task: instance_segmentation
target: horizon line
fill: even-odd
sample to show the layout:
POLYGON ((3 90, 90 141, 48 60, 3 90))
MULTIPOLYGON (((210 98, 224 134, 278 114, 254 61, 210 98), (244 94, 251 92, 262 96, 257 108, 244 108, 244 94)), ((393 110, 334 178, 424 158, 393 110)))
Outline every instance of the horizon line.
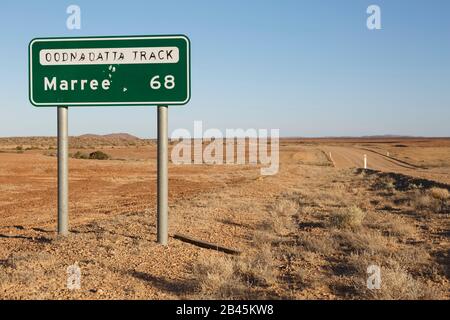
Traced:
MULTIPOLYGON (((331 135, 323 136, 298 136, 288 135, 278 137, 281 139, 450 139, 450 136, 432 136, 422 135, 418 136, 410 135, 378 135, 341 135, 329 136, 331 135)), ((147 139, 156 140, 158 137, 142 137, 128 133, 112 133, 104 134, 84 133, 86 134, 73 135, 69 135, 69 137, 74 138, 78 138, 90 135, 96 137, 105 137, 113 135, 127 135, 143 140, 147 139)), ((0 136, 0 139, 17 138, 57 138, 57 134, 53 135, 31 135, 9 136, 0 136)), ((250 138, 248 137, 233 137, 236 138, 250 138)), ((190 139, 200 139, 194 137, 190 139)), ((221 138, 227 138, 226 136, 221 138)))

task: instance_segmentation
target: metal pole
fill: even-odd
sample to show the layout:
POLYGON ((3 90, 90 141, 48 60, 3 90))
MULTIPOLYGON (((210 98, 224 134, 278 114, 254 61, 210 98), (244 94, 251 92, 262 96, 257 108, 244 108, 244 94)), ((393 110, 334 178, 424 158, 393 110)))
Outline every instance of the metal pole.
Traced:
POLYGON ((168 106, 158 106, 158 133, 157 140, 158 138, 157 179, 157 242, 163 245, 167 245, 168 237, 168 106))
POLYGON ((64 236, 68 234, 68 107, 58 107, 58 156, 58 234, 64 236))

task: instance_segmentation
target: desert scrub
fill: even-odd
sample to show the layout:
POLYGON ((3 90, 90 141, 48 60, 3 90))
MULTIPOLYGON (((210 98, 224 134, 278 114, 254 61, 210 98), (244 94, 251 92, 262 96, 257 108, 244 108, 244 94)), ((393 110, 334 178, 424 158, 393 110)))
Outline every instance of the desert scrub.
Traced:
POLYGON ((314 236, 310 234, 306 233, 299 233, 297 239, 298 245, 302 248, 310 252, 312 252, 326 256, 331 256, 335 252, 334 241, 328 237, 314 236))
POLYGON ((363 253, 373 255, 371 256, 386 257, 392 255, 392 250, 389 248, 392 244, 392 239, 385 237, 377 230, 361 229, 360 232, 355 232, 348 230, 336 230, 332 235, 333 242, 336 247, 344 248, 354 254, 359 254, 363 253))
POLYGON ((442 298, 442 293, 428 286, 426 282, 418 278, 413 277, 407 270, 407 269, 398 265, 390 267, 381 267, 381 286, 380 290, 367 290, 366 293, 368 298, 380 300, 430 300, 442 298))
POLYGON ((237 257, 230 257, 218 254, 210 255, 204 255, 193 268, 193 275, 197 292, 197 297, 201 299, 257 299, 264 298, 267 293, 264 289, 275 281, 273 262, 270 251, 265 250, 255 255, 251 254, 237 257))
POLYGON ((218 253, 204 253, 193 267, 193 272, 194 282, 197 290, 196 297, 203 299, 251 299, 272 298, 276 296, 271 288, 277 283, 278 270, 273 253, 271 238, 267 236, 264 232, 258 232, 253 235, 254 250, 247 251, 238 256, 228 256, 218 253))
POLYGON ((56 152, 52 151, 46 151, 48 152, 44 152, 43 155, 51 157, 56 157, 56 152))
POLYGON ((395 190, 395 181, 393 178, 389 177, 381 177, 375 184, 375 189, 380 190, 384 190, 389 191, 391 192, 395 190))
POLYGON ((417 190, 412 194, 411 205, 414 208, 419 211, 427 211, 433 213, 439 213, 447 210, 450 205, 450 198, 449 193, 447 189, 433 187, 426 191, 417 190))
POLYGON ((381 290, 371 290, 370 294, 376 299, 389 300, 424 300, 437 299, 441 297, 441 295, 438 291, 433 289, 420 279, 415 278, 404 268, 400 266, 389 268, 382 268, 381 271, 382 280, 381 285, 381 290))
POLYGON ((449 199, 450 198, 450 194, 448 190, 443 188, 440 188, 434 187, 429 190, 429 194, 435 199, 442 200, 440 201, 445 201, 449 199))
POLYGON ((274 258, 272 254, 271 243, 265 243, 259 246, 257 251, 251 254, 243 254, 240 258, 236 260, 236 266, 241 277, 247 284, 265 287, 272 285, 276 282, 276 275, 274 265, 274 258))
POLYGON ((78 151, 76 153, 72 155, 73 158, 78 159, 89 159, 89 155, 85 153, 78 151))
POLYGON ((246 296, 248 288, 241 280, 236 273, 234 259, 229 257, 214 255, 204 255, 194 267, 193 270, 193 274, 197 288, 199 298, 208 299, 227 299, 246 296))
POLYGON ((88 154, 80 151, 77 151, 76 153, 69 155, 73 158, 78 159, 82 159, 101 160, 107 160, 111 159, 111 156, 101 151, 96 151, 88 154))
POLYGON ((412 238, 416 233, 416 228, 414 224, 411 223, 413 222, 403 220, 398 218, 393 218, 388 221, 384 223, 381 223, 381 227, 391 236, 395 236, 401 238, 412 238))
POLYGON ((298 205, 295 201, 288 199, 280 199, 270 206, 271 211, 278 215, 286 215, 290 216, 296 213, 298 209, 298 205))
POLYGON ((338 212, 332 214, 330 221, 331 226, 340 229, 356 229, 361 227, 363 221, 366 215, 366 214, 363 210, 356 206, 352 206, 340 209, 338 212))
POLYGON ((260 226, 260 229, 270 232, 274 235, 283 236, 291 233, 296 231, 296 227, 293 221, 293 216, 297 214, 299 207, 297 201, 294 200, 281 198, 274 203, 268 206, 267 210, 269 214, 269 218, 264 221, 260 226))
POLYGON ((89 154, 89 159, 102 160, 107 160, 111 158, 109 155, 101 151, 96 151, 89 154))

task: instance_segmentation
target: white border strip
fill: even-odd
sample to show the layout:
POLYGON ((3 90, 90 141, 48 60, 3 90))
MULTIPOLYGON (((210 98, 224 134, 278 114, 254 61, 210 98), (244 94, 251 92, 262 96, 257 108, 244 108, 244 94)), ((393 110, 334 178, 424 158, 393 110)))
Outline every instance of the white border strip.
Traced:
POLYGON ((88 48, 66 49, 42 49, 39 53, 39 61, 42 66, 63 66, 86 65, 109 65, 148 64, 175 64, 179 62, 179 47, 137 47, 115 48, 88 48))

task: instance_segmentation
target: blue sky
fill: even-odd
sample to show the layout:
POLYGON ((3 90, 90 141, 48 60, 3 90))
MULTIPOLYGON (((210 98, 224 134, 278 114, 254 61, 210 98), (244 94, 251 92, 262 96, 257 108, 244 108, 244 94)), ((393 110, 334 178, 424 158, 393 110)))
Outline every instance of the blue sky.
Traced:
MULTIPOLYGON (((205 128, 279 128, 281 136, 327 136, 389 134, 436 136, 450 136, 450 2, 445 0, 383 1, 378 0, 242 1, 229 0, 155 1, 148 0, 108 1, 1 1, 0 20, 1 41, 0 62, 2 72, 0 76, 0 136, 56 135, 56 110, 52 108, 34 108, 28 101, 27 45, 34 37, 124 35, 187 34, 192 42, 192 98, 188 105, 169 109, 170 130, 185 128, 193 130, 193 120, 203 120, 205 128), (81 6, 82 30, 67 30, 66 25, 66 9, 71 3, 81 6), (366 28, 367 8, 371 3, 381 6, 382 30, 371 31, 366 28)), ((154 137, 156 133, 156 109, 152 107, 88 108, 70 108, 70 134, 126 132, 142 137, 154 137)))

